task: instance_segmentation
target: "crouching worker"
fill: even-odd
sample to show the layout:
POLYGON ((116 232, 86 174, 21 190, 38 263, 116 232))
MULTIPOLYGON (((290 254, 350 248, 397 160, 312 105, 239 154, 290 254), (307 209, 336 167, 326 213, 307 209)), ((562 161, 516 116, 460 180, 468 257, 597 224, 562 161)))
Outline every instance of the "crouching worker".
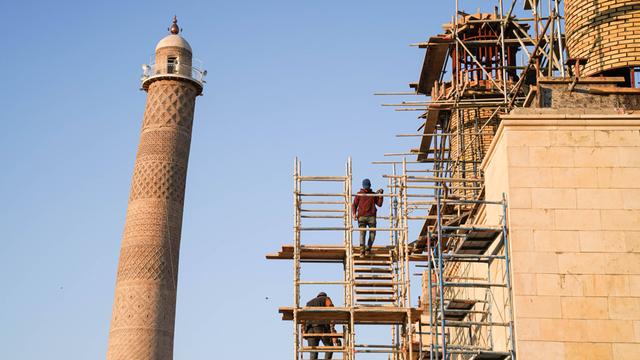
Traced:
MULTIPOLYGON (((367 227, 372 228, 376 228, 376 223, 377 207, 382 206, 383 200, 383 196, 366 196, 369 194, 374 194, 374 193, 371 189, 371 181, 368 179, 364 179, 362 183, 362 188, 357 194, 353 203, 352 208, 354 219, 357 219, 359 228, 363 229, 367 227)), ((366 253, 370 253, 375 240, 376 232, 375 230, 369 230, 369 237, 366 249, 365 246, 366 230, 360 230, 360 238, 361 256, 365 256, 366 253)), ((378 189, 375 194, 382 194, 384 190, 378 189)))
MULTIPOLYGON (((334 326, 328 321, 322 320, 306 321, 305 328, 305 333, 312 334, 328 334, 336 332, 334 326)), ((321 340, 324 346, 341 346, 340 339, 328 336, 320 336, 316 337, 307 337, 308 345, 311 347, 317 347, 321 340)), ((315 297, 306 304, 307 307, 332 307, 334 306, 330 298, 325 292, 321 292, 315 297)), ((310 359, 318 359, 318 352, 310 352, 310 359)), ((332 359, 333 352, 325 352, 325 356, 324 359, 332 359)))

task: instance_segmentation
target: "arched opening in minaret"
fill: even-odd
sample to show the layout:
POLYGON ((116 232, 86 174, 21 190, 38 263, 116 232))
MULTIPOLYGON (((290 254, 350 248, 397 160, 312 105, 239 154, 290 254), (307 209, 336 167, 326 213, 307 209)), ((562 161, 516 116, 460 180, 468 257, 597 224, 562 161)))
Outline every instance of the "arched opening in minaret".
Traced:
POLYGON ((167 72, 170 73, 177 73, 178 62, 178 58, 175 56, 169 56, 167 60, 167 72))

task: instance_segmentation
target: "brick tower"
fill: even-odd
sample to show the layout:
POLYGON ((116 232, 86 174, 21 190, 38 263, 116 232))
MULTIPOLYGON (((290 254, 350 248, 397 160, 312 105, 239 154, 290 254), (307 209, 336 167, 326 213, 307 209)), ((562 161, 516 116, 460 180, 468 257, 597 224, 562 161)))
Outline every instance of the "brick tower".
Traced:
POLYGON ((155 64, 143 65, 142 88, 148 93, 141 134, 132 181, 118 267, 107 355, 107 360, 172 360, 175 316, 178 263, 186 177, 194 112, 195 98, 202 93, 205 72, 192 66, 192 50, 187 41, 179 35, 180 31, 175 16, 169 34, 158 43, 155 52, 155 64))
POLYGON ((566 23, 566 37, 568 50, 570 57, 584 59, 586 62, 581 72, 582 76, 624 76, 628 86, 633 83, 632 78, 637 76, 634 72, 635 68, 640 67, 640 34, 637 30, 640 26, 640 2, 632 0, 606 0, 596 1, 568 0, 565 3, 566 23))

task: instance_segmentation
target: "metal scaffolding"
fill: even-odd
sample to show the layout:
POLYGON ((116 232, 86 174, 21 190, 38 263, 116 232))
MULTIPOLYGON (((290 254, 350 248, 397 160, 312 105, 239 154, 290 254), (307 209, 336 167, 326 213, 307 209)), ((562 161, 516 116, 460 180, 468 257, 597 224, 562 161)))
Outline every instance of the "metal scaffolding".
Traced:
POLYGON ((436 199, 438 212, 442 211, 446 204, 452 205, 499 206, 503 212, 499 224, 494 225, 480 224, 447 224, 442 222, 442 217, 438 217, 434 237, 435 245, 430 242, 427 247, 428 258, 427 287, 429 294, 435 293, 437 298, 429 297, 430 334, 441 334, 428 344, 427 349, 430 359, 434 359, 434 354, 441 353, 443 358, 477 359, 515 359, 515 338, 513 332, 512 294, 510 272, 508 237, 506 222, 506 199, 500 202, 464 200, 445 201, 441 191, 437 191, 436 199), (497 345, 494 340, 494 334, 502 327, 506 329, 504 343, 497 345), (436 282, 433 281, 435 271, 436 282))
POLYGON ((409 151, 384 154, 388 156, 417 156, 416 161, 427 164, 443 176, 456 179, 451 182, 455 194, 462 196, 478 196, 483 176, 480 166, 500 122, 500 117, 517 107, 529 106, 539 99, 537 83, 542 77, 558 76, 563 77, 569 72, 565 63, 569 63, 563 34, 564 18, 558 0, 543 2, 538 0, 510 1, 497 0, 493 12, 466 13, 459 8, 459 1, 455 0, 455 14, 450 22, 444 25, 444 32, 414 45, 426 51, 419 82, 410 84, 416 93, 385 93, 379 95, 425 95, 431 98, 427 101, 404 101, 382 105, 395 107, 399 111, 420 111, 420 126, 417 134, 399 134, 398 137, 421 137, 420 146, 409 151))
POLYGON ((401 174, 385 175, 397 182, 400 206, 400 221, 408 233, 418 225, 419 238, 408 244, 408 259, 412 265, 411 269, 420 268, 426 269, 421 273, 422 293, 418 303, 420 317, 414 317, 406 326, 413 326, 415 337, 405 346, 407 359, 515 359, 514 346, 510 267, 508 254, 507 204, 504 198, 497 201, 484 200, 482 196, 466 198, 454 195, 448 184, 456 179, 435 175, 403 160, 401 174))
POLYGON ((513 328, 506 220, 506 201, 452 198, 446 183, 453 179, 443 177, 414 175, 416 171, 403 160, 401 173, 386 174, 388 214, 377 217, 386 224, 367 229, 354 226, 351 211, 353 197, 351 163, 347 162, 344 176, 302 176, 300 161, 296 159, 294 167, 294 245, 284 245, 279 253, 268 255, 268 259, 291 259, 294 266, 294 306, 279 308, 284 320, 292 320, 294 325, 294 360, 306 359, 305 354, 330 352, 343 355, 339 359, 355 359, 370 354, 388 354, 388 359, 399 360, 454 358, 497 359, 513 358, 513 328), (343 302, 333 307, 307 307, 301 300, 301 290, 305 285, 320 286, 342 286, 343 302), (320 335, 324 337, 341 339, 340 345, 305 346, 304 340, 319 334, 305 332, 305 324, 311 321, 325 321, 342 327, 342 331, 320 335), (302 267, 306 263, 342 264, 341 280, 302 280, 302 267), (353 232, 372 230, 389 233, 388 243, 375 245, 371 255, 361 256, 359 246, 352 243, 353 232), (390 327, 390 343, 372 343, 356 328, 361 325, 390 327), (427 269, 418 283, 423 283, 422 299, 415 308, 411 296, 411 271, 421 267, 427 269), (409 233, 415 222, 426 225, 426 237, 410 242, 409 233), (487 207, 500 207, 501 213, 495 225, 488 225, 487 207), (341 190, 315 190, 314 185, 321 182, 338 183, 341 190), (336 231, 342 238, 341 244, 329 244, 322 241, 336 231), (322 232, 321 240, 312 243, 305 241, 307 232, 322 232), (506 329, 504 336, 496 336, 500 328, 506 329))
POLYGON ((545 77, 579 74, 580 61, 567 57, 563 31, 565 18, 557 0, 543 2, 538 0, 510 1, 497 0, 493 11, 470 14, 463 11, 455 0, 455 13, 450 22, 444 25, 444 32, 414 45, 426 51, 419 81, 410 85, 416 93, 387 93, 379 95, 425 95, 431 98, 426 101, 406 101, 382 105, 395 107, 399 111, 420 111, 418 133, 400 134, 396 136, 420 138, 420 147, 384 156, 402 156, 402 161, 382 161, 374 163, 402 166, 400 193, 408 213, 402 216, 407 232, 415 227, 410 223, 418 219, 419 230, 410 245, 410 260, 423 269, 423 291, 420 306, 424 312, 416 326, 416 338, 411 344, 417 359, 515 359, 507 221, 506 199, 485 199, 484 174, 481 167, 500 122, 500 117, 518 107, 536 106, 541 97, 538 91, 538 81, 545 77), (576 64, 577 68, 572 71, 565 64, 576 64), (416 155, 415 161, 407 161, 406 156, 416 155))
POLYGON ((293 259, 294 306, 279 308, 284 320, 292 320, 294 325, 294 359, 306 359, 305 354, 325 352, 330 352, 343 355, 339 359, 353 359, 370 354, 387 354, 393 359, 407 359, 403 346, 411 341, 413 327, 410 326, 419 315, 419 311, 411 306, 409 267, 409 248, 404 210, 398 210, 404 206, 399 193, 401 187, 399 179, 390 178, 387 187, 389 191, 385 194, 357 195, 362 196, 381 196, 387 199, 388 213, 377 218, 387 225, 378 225, 374 228, 361 228, 353 225, 351 209, 354 197, 351 186, 352 177, 350 160, 346 163, 345 176, 302 176, 300 160, 296 159, 294 166, 294 242, 292 246, 284 245, 279 253, 267 255, 268 259, 293 259), (338 285, 342 287, 343 302, 333 307, 307 307, 301 300, 302 288, 306 285, 323 286, 338 285), (311 321, 325 321, 342 327, 343 331, 319 336, 341 338, 341 346, 306 346, 303 340, 320 335, 305 333, 305 324, 311 321), (303 266, 308 263, 342 264, 342 279, 338 281, 329 280, 309 281, 302 279, 303 266), (360 247, 352 243, 353 233, 367 230, 389 235, 386 244, 382 236, 377 237, 377 245, 373 247, 370 255, 360 256, 360 247), (391 342, 383 344, 372 343, 363 335, 356 335, 356 326, 389 327, 391 342), (320 190, 313 189, 319 184, 328 182, 340 184, 341 189, 327 191, 325 187, 320 190), (322 236, 314 244, 305 241, 307 232, 321 232, 322 236), (330 239, 332 233, 341 233, 342 244, 329 244, 323 239, 330 239))
POLYGON ((564 76, 570 72, 564 63, 575 63, 578 68, 571 73, 579 73, 580 61, 568 59, 564 42, 562 12, 558 0, 497 1, 493 12, 470 14, 461 11, 455 0, 455 14, 442 33, 415 45, 426 50, 419 82, 410 85, 415 93, 385 93, 380 95, 430 95, 429 101, 407 101, 383 105, 396 107, 400 111, 420 111, 418 133, 396 135, 421 138, 419 148, 384 155, 402 157, 402 161, 381 161, 373 163, 392 165, 385 195, 388 214, 377 218, 384 223, 373 230, 388 234, 388 243, 382 245, 380 236, 370 258, 360 256, 359 246, 353 244, 353 235, 364 229, 354 226, 351 211, 353 198, 351 161, 347 162, 344 176, 303 176, 299 159, 294 164, 294 242, 266 258, 294 260, 294 306, 279 308, 284 320, 292 320, 294 325, 294 360, 306 359, 307 354, 331 351, 351 360, 373 354, 385 354, 392 360, 457 359, 516 359, 513 319, 506 199, 486 199, 482 164, 502 116, 517 107, 530 106, 539 101, 538 80, 550 76, 564 76), (304 285, 342 286, 343 302, 335 307, 311 308, 301 303, 301 290, 304 285), (315 320, 329 321, 342 327, 342 331, 325 335, 342 339, 340 346, 306 346, 303 340, 315 335, 304 333, 304 323, 315 320), (308 263, 336 263, 342 265, 342 278, 338 281, 302 281, 302 266, 308 263), (372 343, 357 327, 364 326, 391 327, 390 342, 383 344, 372 343), (417 302, 412 302, 412 272, 419 269, 419 281, 422 291, 417 302), (314 191, 314 185, 327 182, 337 183, 343 189, 314 191), (341 244, 325 243, 332 233, 342 234, 341 244), (320 232, 323 236, 314 245, 309 241, 308 232, 320 232), (406 156, 417 156, 412 162, 406 156))

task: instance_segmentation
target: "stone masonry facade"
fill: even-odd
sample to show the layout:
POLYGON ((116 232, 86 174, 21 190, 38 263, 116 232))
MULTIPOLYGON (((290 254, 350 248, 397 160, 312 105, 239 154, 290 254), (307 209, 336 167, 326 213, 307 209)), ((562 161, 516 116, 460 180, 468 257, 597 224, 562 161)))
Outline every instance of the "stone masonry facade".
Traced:
POLYGON ((504 117, 484 164, 487 198, 499 199, 505 192, 509 201, 508 220, 513 277, 514 315, 518 359, 571 359, 626 360, 637 359, 640 352, 640 180, 640 113, 611 111, 607 114, 576 110, 542 109, 522 109, 504 117))

